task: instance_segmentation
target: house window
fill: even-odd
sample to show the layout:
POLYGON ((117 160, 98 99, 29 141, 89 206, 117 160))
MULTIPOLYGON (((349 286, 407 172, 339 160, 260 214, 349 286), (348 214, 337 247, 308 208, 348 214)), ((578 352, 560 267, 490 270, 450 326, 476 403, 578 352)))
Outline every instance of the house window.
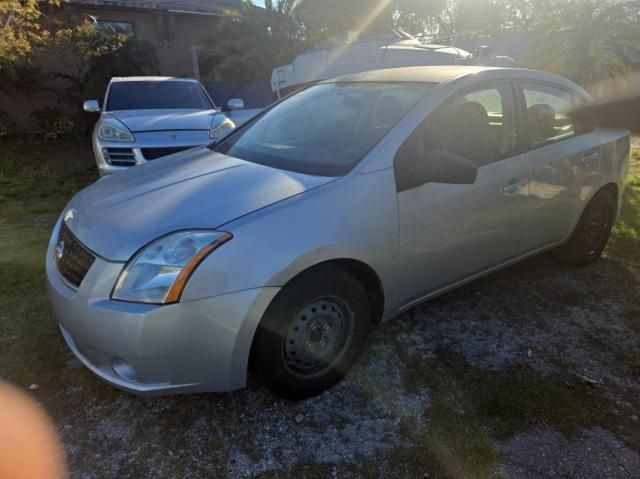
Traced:
POLYGON ((134 26, 132 22, 121 21, 101 20, 96 19, 94 22, 94 27, 98 30, 105 33, 114 33, 125 34, 129 38, 135 38, 135 33, 134 26))

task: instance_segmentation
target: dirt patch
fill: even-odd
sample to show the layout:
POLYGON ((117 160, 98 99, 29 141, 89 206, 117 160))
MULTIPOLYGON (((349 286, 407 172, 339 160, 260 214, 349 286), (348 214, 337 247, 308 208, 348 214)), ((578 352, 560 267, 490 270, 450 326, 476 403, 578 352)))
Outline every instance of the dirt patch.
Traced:
POLYGON ((505 476, 525 479, 554 478, 558 477, 567 478, 640 478, 640 455, 627 447, 610 432, 600 428, 593 428, 582 432, 578 438, 570 440, 554 430, 546 429, 535 429, 519 435, 510 440, 498 444, 497 448, 507 459, 500 469, 505 476))

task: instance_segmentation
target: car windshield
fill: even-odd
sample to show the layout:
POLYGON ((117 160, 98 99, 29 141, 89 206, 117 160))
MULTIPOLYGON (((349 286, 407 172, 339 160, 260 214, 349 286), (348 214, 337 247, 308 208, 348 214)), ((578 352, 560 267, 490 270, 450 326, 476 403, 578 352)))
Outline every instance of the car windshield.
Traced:
POLYGON ((234 132, 213 147, 217 151, 241 159, 274 167, 322 176, 341 176, 354 167, 418 101, 433 87, 429 83, 404 83, 340 82, 318 84, 288 98, 234 132))
POLYGON ((165 81, 124 81, 114 82, 110 85, 106 108, 110 111, 148 109, 212 109, 214 106, 200 84, 196 82, 163 80, 165 81))

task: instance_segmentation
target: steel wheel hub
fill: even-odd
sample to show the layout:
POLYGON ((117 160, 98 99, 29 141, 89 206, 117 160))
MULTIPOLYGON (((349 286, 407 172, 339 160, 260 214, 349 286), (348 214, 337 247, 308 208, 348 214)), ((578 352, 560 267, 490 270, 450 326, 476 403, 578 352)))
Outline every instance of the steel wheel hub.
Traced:
POLYGON ((343 348, 350 333, 352 313, 343 301, 335 297, 326 297, 313 301, 297 314, 290 326, 284 341, 283 350, 286 365, 295 372, 305 375, 313 374, 330 367, 343 348))

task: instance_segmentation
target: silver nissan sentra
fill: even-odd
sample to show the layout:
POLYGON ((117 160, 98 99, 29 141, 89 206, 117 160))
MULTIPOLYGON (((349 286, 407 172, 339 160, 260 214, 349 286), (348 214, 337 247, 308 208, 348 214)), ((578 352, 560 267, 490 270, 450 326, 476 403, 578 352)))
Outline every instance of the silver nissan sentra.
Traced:
POLYGON ((631 146, 627 131, 590 130, 574 122, 563 113, 589 98, 586 92, 566 79, 541 72, 502 68, 439 66, 369 71, 322 82, 282 100, 214 144, 164 158, 101 180, 78 193, 65 208, 53 231, 46 259, 50 300, 67 344, 87 367, 112 385, 141 394, 234 390, 244 386, 250 370, 277 394, 293 399, 314 395, 332 386, 344 375, 360 353, 373 326, 425 300, 539 252, 554 248, 559 256, 576 265, 590 264, 601 255, 618 214, 631 146))

